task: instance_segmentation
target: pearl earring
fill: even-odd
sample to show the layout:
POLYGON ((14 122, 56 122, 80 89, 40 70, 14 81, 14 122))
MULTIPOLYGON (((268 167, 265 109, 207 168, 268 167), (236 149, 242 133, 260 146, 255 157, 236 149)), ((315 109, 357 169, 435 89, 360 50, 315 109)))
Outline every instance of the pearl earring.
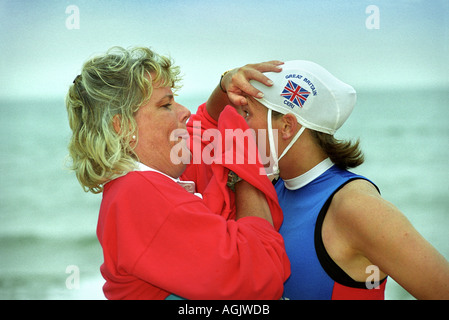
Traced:
POLYGON ((136 136, 134 134, 132 137, 133 140, 136 140, 136 136))

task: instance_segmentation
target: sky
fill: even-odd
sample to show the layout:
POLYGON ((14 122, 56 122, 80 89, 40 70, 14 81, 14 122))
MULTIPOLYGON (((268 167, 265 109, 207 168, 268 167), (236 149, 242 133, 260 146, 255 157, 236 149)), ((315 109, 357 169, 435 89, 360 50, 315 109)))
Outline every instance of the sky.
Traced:
POLYGON ((406 88, 449 87, 449 0, 317 0, 313 1, 293 0, 272 1, 260 0, 239 1, 193 0, 138 1, 96 0, 0 0, 0 98, 31 98, 64 97, 70 84, 80 71, 83 63, 91 56, 102 53, 112 46, 146 46, 163 55, 170 55, 181 68, 184 78, 181 95, 209 94, 216 85, 223 71, 250 63, 272 60, 311 60, 323 66, 338 77, 356 88, 378 88, 387 89, 406 88))

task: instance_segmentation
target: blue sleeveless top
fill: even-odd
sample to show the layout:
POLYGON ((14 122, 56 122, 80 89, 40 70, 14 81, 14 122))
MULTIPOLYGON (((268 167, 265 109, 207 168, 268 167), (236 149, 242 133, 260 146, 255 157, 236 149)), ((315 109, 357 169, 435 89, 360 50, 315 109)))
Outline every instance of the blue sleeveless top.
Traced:
POLYGON ((333 261, 327 253, 322 242, 321 233, 321 228, 323 220, 334 194, 347 183, 355 179, 367 179, 363 177, 336 167, 328 158, 309 172, 299 178, 303 178, 301 182, 296 181, 294 186, 286 187, 291 180, 286 183, 281 179, 275 183, 275 187, 284 216, 284 220, 280 230, 285 242, 286 251, 291 263, 291 277, 285 282, 284 297, 291 300, 302 299, 324 300, 337 299, 344 299, 353 295, 361 297, 364 293, 368 293, 367 298, 373 298, 368 292, 375 290, 383 298, 384 282, 381 291, 373 289, 367 290, 365 282, 356 282, 351 278, 340 268, 333 261), (336 283, 340 286, 336 295, 336 283), (356 290, 348 295, 351 290, 356 290))

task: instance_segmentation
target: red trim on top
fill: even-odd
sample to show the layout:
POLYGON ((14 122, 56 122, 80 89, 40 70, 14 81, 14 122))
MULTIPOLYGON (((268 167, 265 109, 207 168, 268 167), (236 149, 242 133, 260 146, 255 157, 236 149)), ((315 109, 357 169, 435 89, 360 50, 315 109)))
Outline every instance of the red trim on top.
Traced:
POLYGON ((384 300, 385 287, 387 282, 385 279, 378 287, 371 289, 365 289, 355 288, 344 286, 336 282, 335 281, 332 296, 332 300, 384 300))

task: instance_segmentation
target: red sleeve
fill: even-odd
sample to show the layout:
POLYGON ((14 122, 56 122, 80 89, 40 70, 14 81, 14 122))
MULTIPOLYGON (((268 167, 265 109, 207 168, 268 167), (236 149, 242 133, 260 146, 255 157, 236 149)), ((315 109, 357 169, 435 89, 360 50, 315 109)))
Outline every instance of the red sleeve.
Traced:
POLYGON ((211 118, 204 103, 198 108, 197 113, 190 118, 187 127, 190 137, 190 147, 193 156, 191 161, 181 179, 195 181, 197 185, 197 191, 201 193, 208 208, 212 211, 228 219, 235 219, 235 204, 234 194, 226 185, 229 170, 233 171, 264 193, 270 207, 275 228, 279 230, 283 220, 283 216, 274 187, 265 174, 265 171, 259 157, 255 140, 250 133, 246 139, 240 139, 244 134, 237 133, 251 130, 242 116, 231 106, 227 106, 220 115, 218 122, 211 118), (209 135, 203 134, 208 130, 215 130, 219 132, 222 141, 209 140, 209 135), (203 163, 203 152, 208 155, 212 153, 215 160, 211 163, 203 163), (213 154, 216 150, 221 150, 221 154, 213 154), (233 132, 237 134, 228 134, 225 132, 233 132), (228 159, 234 159, 231 164, 228 159), (237 158, 244 160, 237 162, 237 158), (231 150, 225 149, 230 146, 231 150))
POLYGON ((191 116, 187 124, 187 129, 189 133, 189 147, 192 154, 192 158, 190 163, 182 175, 183 180, 195 181, 199 193, 204 194, 212 176, 210 165, 204 164, 202 160, 202 154, 205 147, 209 145, 211 141, 207 140, 208 139, 203 140, 204 132, 210 129, 216 129, 218 124, 208 113, 206 107, 206 102, 198 107, 197 112, 191 116))
POLYGON ((231 106, 228 106, 221 112, 218 123, 218 129, 222 134, 222 154, 217 156, 217 163, 213 163, 211 166, 214 178, 221 182, 220 187, 226 186, 229 169, 233 171, 240 177, 264 193, 270 209, 275 229, 279 230, 283 220, 283 214, 279 204, 277 195, 273 185, 266 175, 259 153, 256 143, 254 130, 250 129, 244 118, 231 106), (233 162, 228 160, 233 158, 233 162))
POLYGON ((282 295, 284 282, 289 274, 289 262, 285 252, 282 238, 266 220, 254 217, 243 218, 238 221, 227 220, 221 216, 211 213, 200 198, 188 193, 171 180, 159 174, 135 172, 121 178, 120 184, 105 190, 100 217, 98 235, 105 254, 104 274, 115 275, 118 289, 125 281, 119 275, 127 275, 126 282, 139 281, 188 299, 277 299, 282 295))
POLYGON ((218 131, 218 122, 211 117, 207 112, 206 103, 204 103, 198 107, 197 113, 191 116, 187 124, 187 128, 190 138, 189 145, 192 155, 191 163, 187 167, 181 177, 182 180, 189 181, 194 181, 196 184, 197 192, 201 193, 203 197, 205 205, 213 212, 227 219, 235 219, 235 212, 234 195, 226 186, 226 180, 223 180, 222 172, 218 175, 214 173, 211 163, 204 163, 203 158, 203 153, 212 158, 219 155, 214 154, 214 146, 222 141, 215 141, 206 134, 209 132, 218 131))
POLYGON ((158 235, 144 252, 135 267, 133 273, 151 283, 177 295, 189 299, 279 299, 283 291, 283 283, 286 279, 286 274, 284 270, 286 259, 282 240, 269 223, 263 219, 252 217, 242 219, 237 222, 233 220, 225 221, 222 217, 212 214, 199 202, 192 202, 173 209, 167 220, 159 230, 158 235))

